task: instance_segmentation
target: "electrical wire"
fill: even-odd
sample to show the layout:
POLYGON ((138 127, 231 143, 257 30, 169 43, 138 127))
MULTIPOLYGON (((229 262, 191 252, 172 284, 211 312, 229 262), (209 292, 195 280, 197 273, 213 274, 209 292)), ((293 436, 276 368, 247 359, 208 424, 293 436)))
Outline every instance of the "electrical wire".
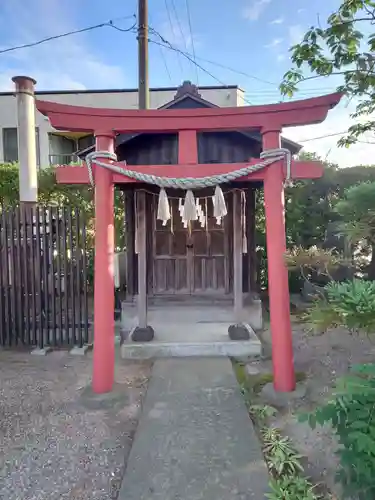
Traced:
MULTIPOLYGON (((170 10, 168 5, 168 1, 166 0, 164 0, 166 10, 169 22, 169 24, 171 32, 172 34, 174 31, 173 24, 170 10)), ((178 63, 180 67, 181 73, 181 80, 183 77, 183 68, 181 59, 181 55, 178 53, 177 55, 178 63)))
MULTIPOLYGON (((188 59, 195 67, 200 69, 217 81, 222 85, 226 86, 222 81, 217 78, 209 71, 201 66, 196 60, 200 60, 209 64, 222 68, 250 79, 271 85, 278 88, 278 84, 220 63, 192 54, 187 51, 183 51, 172 46, 158 31, 149 26, 151 32, 160 38, 164 45, 158 43, 154 40, 150 41, 155 44, 169 49, 173 51, 177 54, 181 71, 183 71, 180 57, 181 55, 188 59)), ((48 37, 42 39, 35 42, 14 46, 0 50, 0 54, 8 53, 17 50, 34 47, 48 42, 69 36, 86 32, 105 27, 109 27, 121 32, 132 32, 136 33, 136 22, 128 28, 121 28, 115 24, 116 21, 134 18, 136 20, 136 14, 113 19, 106 22, 48 37)), ((275 92, 275 97, 279 97, 277 90, 265 89, 260 89, 247 94, 253 96, 258 95, 260 96, 275 92)), ((316 89, 310 88, 299 91, 299 96, 312 92, 323 91, 323 89, 316 89)), ((173 31, 173 25, 167 1, 165 3, 171 29, 173 31)), ((251 102, 246 97, 245 102, 251 102)), ((331 92, 332 88, 327 90, 331 92)), ((167 72, 170 73, 168 68, 167 72)))
MULTIPOLYGON (((164 47, 165 47, 175 52, 177 52, 181 54, 182 55, 193 64, 197 66, 198 68, 220 84, 220 85, 224 87, 228 87, 228 85, 211 73, 211 72, 195 61, 194 61, 192 57, 183 51, 175 47, 169 42, 167 42, 167 44, 159 42, 155 40, 150 39, 149 42, 150 43, 164 47)), ((251 105, 252 104, 249 100, 244 97, 244 101, 251 105)))
POLYGON ((4 49, 0 50, 0 54, 8 53, 16 50, 34 47, 50 41, 56 40, 65 37, 86 32, 105 27, 109 27, 117 29, 118 31, 127 32, 133 31, 137 23, 134 23, 130 28, 124 29, 115 26, 114 22, 125 19, 136 18, 134 14, 133 15, 110 20, 106 22, 84 28, 67 32, 57 35, 47 37, 38 41, 20 45, 11 47, 4 49))
MULTIPOLYGON (((175 47, 156 30, 150 26, 149 31, 158 37, 162 43, 153 40, 149 40, 152 44, 159 45, 169 78, 172 81, 170 72, 166 62, 162 48, 167 48, 177 54, 181 70, 182 72, 181 56, 185 57, 189 62, 195 66, 196 70, 199 69, 215 80, 223 86, 228 87, 225 83, 214 75, 200 64, 196 60, 200 60, 212 65, 219 67, 254 80, 274 86, 278 88, 277 84, 231 67, 196 55, 195 50, 193 54, 179 49, 175 47)), ((136 20, 136 14, 113 19, 106 22, 48 37, 29 43, 10 47, 0 50, 0 54, 8 53, 17 50, 34 47, 48 42, 69 36, 82 33, 87 32, 105 27, 109 27, 121 32, 132 32, 136 33, 136 22, 128 28, 121 28, 115 24, 116 21, 134 18, 136 20)), ((271 98, 273 91, 276 98, 281 96, 277 94, 277 90, 265 89, 260 89, 249 93, 252 97, 259 96, 271 98)), ((319 91, 322 93, 323 89, 314 89, 310 88, 299 91, 299 97, 319 91)), ((173 25, 167 1, 165 3, 171 28, 173 31, 173 25)), ((252 104, 250 98, 244 97, 245 102, 252 104)), ((175 13, 177 14, 176 8, 173 1, 175 13)), ((180 24, 182 36, 183 32, 180 24)), ((329 93, 333 90, 329 88, 329 93)), ((177 17, 178 22, 180 25, 178 16, 177 17)))
POLYGON ((328 134, 312 138, 305 139, 297 141, 300 143, 309 142, 311 141, 323 139, 336 136, 344 135, 348 133, 347 131, 342 131, 344 132, 340 132, 328 134))
POLYGON ((193 64, 196 64, 199 69, 200 69, 223 86, 227 87, 227 85, 222 81, 216 77, 210 72, 203 67, 198 63, 195 63, 191 56, 176 47, 173 46, 170 42, 162 43, 152 39, 150 39, 149 42, 158 46, 164 47, 175 52, 180 54, 183 56, 193 64))
MULTIPOLYGON (((186 39, 186 38, 182 29, 182 28, 174 0, 170 0, 176 21, 178 27, 185 47, 186 52, 188 49, 186 39)), ((174 33, 175 32, 173 28, 172 33, 174 33)))
MULTIPOLYGON (((195 59, 205 62, 209 64, 226 69, 234 73, 239 74, 248 78, 251 79, 274 86, 278 88, 279 86, 278 84, 262 79, 258 77, 241 71, 211 60, 195 55, 195 59)), ((150 26, 149 25, 149 29, 154 35, 158 36, 162 43, 166 44, 173 50, 178 50, 175 48, 171 48, 171 43, 162 36, 157 30, 150 26)), ((188 56, 194 60, 194 54, 178 49, 179 52, 184 56, 188 56)))
MULTIPOLYGON (((163 61, 164 66, 170 82, 172 83, 172 78, 171 73, 169 69, 167 61, 165 56, 164 51, 162 47, 159 47, 160 54, 163 61)), ((149 17, 151 21, 151 17, 149 13, 149 17)))
MULTIPOLYGON (((190 34, 192 49, 193 58, 196 63, 196 57, 195 48, 194 37, 192 29, 190 6, 189 0, 185 0, 188 22, 190 34)), ((195 66, 196 78, 196 83, 198 87, 199 85, 199 79, 198 70, 197 66, 195 66)))

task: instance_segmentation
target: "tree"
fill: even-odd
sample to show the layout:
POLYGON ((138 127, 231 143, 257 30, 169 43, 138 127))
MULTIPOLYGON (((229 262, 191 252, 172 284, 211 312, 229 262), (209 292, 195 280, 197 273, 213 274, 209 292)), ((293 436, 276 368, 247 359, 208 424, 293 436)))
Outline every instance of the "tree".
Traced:
POLYGON ((287 72, 280 87, 281 91, 284 95, 292 96, 296 91, 300 82, 317 78, 335 76, 340 76, 343 82, 337 89, 351 98, 355 98, 358 103, 353 118, 362 116, 367 118, 365 122, 355 124, 350 127, 346 136, 341 139, 338 144, 348 146, 358 141, 364 132, 375 132, 375 120, 372 115, 375 110, 375 37, 374 27, 375 17, 375 2, 371 0, 343 0, 338 10, 329 16, 326 27, 314 26, 309 29, 300 44, 291 47, 293 67, 287 72), (305 76, 303 71, 306 66, 310 71, 310 75, 305 76))
POLYGON ((374 204, 375 196, 375 182, 363 182, 346 190, 344 197, 335 205, 335 210, 341 218, 342 222, 342 230, 349 238, 352 243, 356 245, 361 244, 361 249, 363 254, 368 255, 371 259, 366 269, 368 278, 375 281, 375 208, 374 204))
MULTIPOLYGON (((87 244, 87 248, 92 248, 95 231, 94 228, 94 189, 90 186, 77 186, 61 185, 56 182, 55 169, 54 167, 40 169, 38 172, 38 200, 41 204, 67 205, 79 208, 86 220, 87 234, 88 239, 87 244)), ((0 205, 10 206, 19 204, 19 167, 17 163, 0 164, 0 205)), ((114 204, 116 247, 120 248, 124 248, 124 206, 123 196, 121 191, 116 190, 114 204)))
MULTIPOLYGON (((337 178, 338 166, 327 162, 323 162, 324 168, 324 172, 322 177, 314 180, 297 181, 292 188, 286 189, 286 214, 287 244, 289 248, 296 246, 301 246, 307 248, 315 245, 320 246, 323 242, 325 238, 328 223, 332 221, 333 208, 332 207, 332 199, 335 197, 337 189, 337 178)), ((312 153, 300 153, 300 159, 308 160, 321 161, 319 157, 312 153)))

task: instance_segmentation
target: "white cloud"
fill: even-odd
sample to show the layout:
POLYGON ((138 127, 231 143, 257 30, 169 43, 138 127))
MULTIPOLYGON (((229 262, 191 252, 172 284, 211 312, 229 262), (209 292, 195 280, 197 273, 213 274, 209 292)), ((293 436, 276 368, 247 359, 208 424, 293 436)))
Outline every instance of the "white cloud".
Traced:
MULTIPOLYGON (((302 145, 306 151, 317 153, 319 156, 332 162, 336 162, 341 167, 348 167, 363 164, 374 164, 375 150, 375 144, 370 144, 358 143, 348 148, 337 147, 337 143, 342 135, 331 135, 345 133, 349 126, 356 122, 349 115, 354 111, 356 104, 352 100, 349 104, 343 100, 337 107, 330 111, 325 121, 321 124, 287 128, 283 131, 283 135, 302 145)), ((360 140, 375 142, 374 138, 369 135, 360 140)), ((366 121, 365 118, 360 121, 366 121)))
POLYGON ((300 25, 291 25, 293 26, 289 26, 288 31, 290 43, 291 45, 295 45, 301 43, 303 39, 305 32, 302 26, 300 25))
POLYGON ((280 17, 281 18, 277 18, 270 22, 271 25, 276 25, 283 24, 284 22, 284 18, 280 17))
POLYGON ((286 57, 285 54, 278 54, 277 57, 277 61, 280 62, 284 61, 286 57))
POLYGON ((301 8, 297 10, 297 13, 300 14, 305 12, 307 10, 303 8, 301 8))
MULTIPOLYGON (((45 43, 34 47, 11 52, 0 60, 0 87, 4 90, 13 90, 13 85, 9 78, 16 74, 26 74, 36 79, 38 90, 74 89, 116 87, 126 86, 126 75, 122 67, 109 64, 102 60, 89 45, 85 34, 78 34, 45 43)), ((35 0, 27 4, 22 0, 2 0, 3 13, 6 17, 8 24, 12 26, 12 38, 9 42, 9 46, 35 42, 40 39, 77 29, 73 22, 74 14, 71 8, 58 0, 35 0)))
POLYGON ((265 45, 265 48, 269 48, 268 49, 277 47, 278 46, 283 42, 283 39, 281 38, 274 38, 269 44, 265 45))
POLYGON ((248 7, 246 7, 243 11, 243 16, 247 19, 251 21, 255 21, 259 19, 259 18, 262 14, 271 0, 256 0, 252 2, 252 4, 248 7))

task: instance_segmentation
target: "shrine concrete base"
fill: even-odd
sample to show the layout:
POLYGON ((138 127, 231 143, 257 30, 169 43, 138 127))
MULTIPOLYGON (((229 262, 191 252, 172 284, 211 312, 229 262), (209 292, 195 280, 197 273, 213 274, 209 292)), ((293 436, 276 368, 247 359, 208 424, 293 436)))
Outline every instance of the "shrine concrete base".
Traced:
MULTIPOLYGON (((254 330, 251 326, 251 308, 244 308, 244 322, 248 327, 250 335, 249 340, 230 340, 228 333, 228 327, 234 323, 233 307, 223 305, 173 304, 161 304, 148 306, 148 324, 152 326, 155 332, 155 338, 150 342, 133 342, 129 334, 137 323, 137 305, 124 302, 122 306, 121 331, 122 338, 121 355, 123 359, 147 359, 173 357, 254 357, 260 356, 262 352, 262 346, 254 330)), ((259 311, 255 311, 258 316, 257 320, 259 321, 259 311)))

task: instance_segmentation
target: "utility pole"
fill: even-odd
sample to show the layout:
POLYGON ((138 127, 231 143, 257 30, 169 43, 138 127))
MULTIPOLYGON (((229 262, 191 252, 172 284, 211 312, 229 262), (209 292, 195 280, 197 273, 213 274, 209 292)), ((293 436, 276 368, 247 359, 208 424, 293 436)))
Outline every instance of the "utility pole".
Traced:
POLYGON ((138 59, 139 103, 139 109, 149 109, 149 86, 148 63, 148 0, 138 0, 138 59))

